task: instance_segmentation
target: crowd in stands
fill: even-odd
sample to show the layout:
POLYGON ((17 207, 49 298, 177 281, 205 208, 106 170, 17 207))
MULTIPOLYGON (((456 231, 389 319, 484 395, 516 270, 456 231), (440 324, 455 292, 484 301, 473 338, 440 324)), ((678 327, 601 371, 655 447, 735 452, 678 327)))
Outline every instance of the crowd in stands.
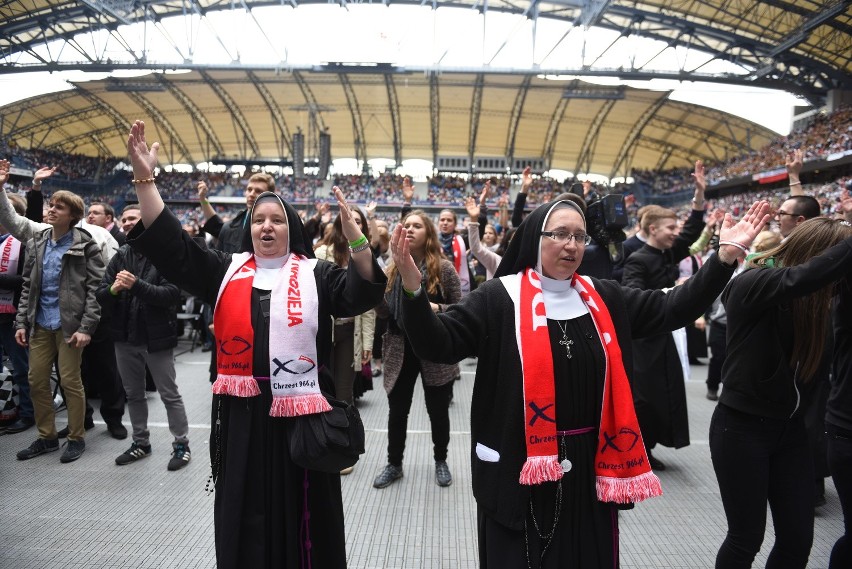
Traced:
MULTIPOLYGON (((710 187, 729 180, 773 170, 783 169, 789 153, 791 149, 800 148, 804 151, 804 163, 826 159, 832 155, 852 151, 852 107, 843 107, 830 114, 817 114, 808 125, 792 132, 787 137, 779 137, 760 149, 746 154, 736 156, 727 161, 716 163, 707 160, 707 179, 710 187)), ((653 194, 662 195, 683 192, 692 188, 692 166, 661 171, 634 169, 631 173, 637 184, 641 184, 653 194)))
POLYGON ((0 155, 7 157, 15 167, 31 169, 35 170, 46 164, 61 165, 61 169, 57 171, 57 178, 75 181, 79 180, 86 181, 102 179, 114 170, 121 160, 112 158, 93 157, 50 150, 21 148, 12 141, 0 138, 0 155))

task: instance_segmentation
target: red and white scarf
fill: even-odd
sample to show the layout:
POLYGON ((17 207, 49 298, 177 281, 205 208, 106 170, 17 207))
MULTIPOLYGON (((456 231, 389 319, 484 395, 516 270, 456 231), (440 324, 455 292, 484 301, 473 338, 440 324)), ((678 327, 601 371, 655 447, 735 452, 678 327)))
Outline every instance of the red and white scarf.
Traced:
POLYGON ((463 239, 460 235, 455 235, 452 240, 453 256, 453 262, 456 273, 458 274, 461 282, 461 290, 462 294, 466 294, 470 292, 470 280, 469 269, 467 261, 467 251, 463 239))
MULTIPOLYGON (((15 274, 17 273, 22 243, 10 235, 8 235, 0 244, 0 274, 15 274)), ((0 289, 0 313, 5 314, 13 314, 18 311, 14 304, 14 291, 7 289, 0 289)))
MULTIPOLYGON (((320 391, 317 365, 316 338, 318 327, 318 297, 313 269, 316 261, 292 253, 280 269, 271 292, 269 334, 270 381, 273 397, 270 416, 287 417, 330 411, 331 407, 320 391)), ((254 333, 251 321, 251 307, 252 289, 257 266, 254 256, 248 252, 234 255, 220 287, 214 312, 214 326, 217 343, 217 378, 213 386, 213 393, 244 397, 259 396, 260 390, 252 370, 254 333)))
MULTIPOLYGON (((604 348, 606 362, 603 397, 595 464, 597 498, 603 502, 631 503, 662 494, 660 482, 650 467, 633 405, 632 395, 612 319, 605 304, 588 279, 575 274, 572 279, 572 286, 589 310, 604 348)), ((538 275, 532 268, 501 279, 515 305, 516 338, 522 363, 527 457, 520 474, 520 483, 527 485, 560 480, 564 473, 558 458, 553 360, 543 291, 538 275)))

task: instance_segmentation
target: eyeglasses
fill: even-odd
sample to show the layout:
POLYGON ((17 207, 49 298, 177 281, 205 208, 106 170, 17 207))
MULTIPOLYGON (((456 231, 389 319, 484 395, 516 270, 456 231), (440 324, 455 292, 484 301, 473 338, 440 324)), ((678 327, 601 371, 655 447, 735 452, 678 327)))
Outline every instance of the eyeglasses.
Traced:
POLYGON ((775 216, 780 218, 781 216, 788 215, 794 217, 796 217, 800 214, 784 212, 783 210, 778 210, 775 214, 775 216))
POLYGON ((554 231, 542 231, 539 235, 551 238, 558 243, 563 244, 572 240, 579 246, 584 246, 589 245, 592 239, 590 235, 583 233, 572 233, 562 230, 556 230, 554 231))

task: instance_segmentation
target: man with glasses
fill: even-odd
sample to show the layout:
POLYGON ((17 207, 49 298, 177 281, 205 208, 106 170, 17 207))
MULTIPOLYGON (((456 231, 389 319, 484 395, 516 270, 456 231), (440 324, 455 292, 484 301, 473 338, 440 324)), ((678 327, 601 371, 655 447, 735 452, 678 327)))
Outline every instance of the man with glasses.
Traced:
POLYGON ((781 207, 775 212, 775 218, 778 223, 780 233, 784 239, 791 233, 796 226, 804 221, 820 216, 821 212, 820 206, 817 200, 811 196, 799 195, 793 195, 782 203, 781 207))

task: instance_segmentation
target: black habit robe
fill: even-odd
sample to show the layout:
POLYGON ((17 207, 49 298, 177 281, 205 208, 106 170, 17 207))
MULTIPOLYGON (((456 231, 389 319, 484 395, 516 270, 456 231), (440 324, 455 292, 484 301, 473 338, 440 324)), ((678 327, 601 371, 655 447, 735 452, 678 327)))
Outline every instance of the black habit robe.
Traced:
MULTIPOLYGON (((679 448, 689 445, 689 429, 684 379, 681 363, 674 340, 669 332, 633 341, 634 363, 633 393, 636 412, 647 448, 651 449, 658 443, 668 447, 679 448)), ((673 288, 679 275, 678 263, 689 255, 689 246, 697 240, 704 225, 702 211, 694 210, 670 249, 660 250, 646 244, 627 259, 624 266, 622 284, 643 290, 659 290, 673 288)), ((707 307, 698 307, 702 311, 707 307)))
MULTIPOLYGON (((290 461, 287 441, 288 419, 269 417, 271 395, 268 382, 258 381, 262 395, 249 398, 213 395, 211 446, 211 460, 217 475, 214 515, 217 568, 223 569, 303 567, 309 556, 311 566, 319 568, 341 568, 346 566, 343 508, 339 475, 304 470, 290 461)), ((148 258, 167 279, 213 305, 231 258, 231 254, 203 248, 182 231, 180 223, 166 208, 147 230, 140 222, 129 235, 130 244, 148 258)), ((361 278, 352 262, 347 270, 320 259, 314 271, 319 296, 317 350, 321 388, 334 394, 329 368, 331 346, 332 316, 349 317, 365 312, 381 302, 387 279, 374 261, 374 283, 361 278)), ((255 333, 254 374, 268 377, 268 312, 261 301, 264 291, 254 289, 251 304, 255 333)), ((303 238, 302 224, 293 208, 286 204, 292 251, 313 256, 303 238)))

